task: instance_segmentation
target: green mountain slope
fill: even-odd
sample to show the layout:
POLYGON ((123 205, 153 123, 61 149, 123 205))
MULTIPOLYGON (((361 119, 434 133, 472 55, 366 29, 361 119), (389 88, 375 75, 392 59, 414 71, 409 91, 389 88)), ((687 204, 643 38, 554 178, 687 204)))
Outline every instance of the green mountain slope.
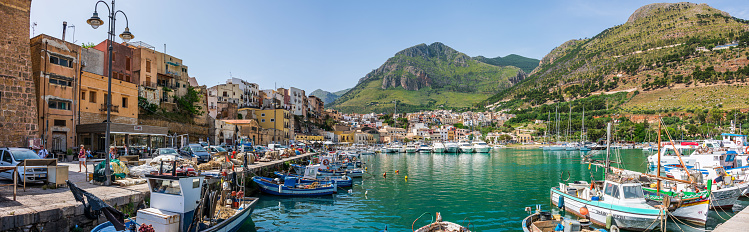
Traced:
POLYGON ((449 108, 461 108, 468 107, 524 79, 527 75, 519 68, 511 66, 500 67, 481 62, 455 50, 441 43, 434 43, 430 45, 420 44, 398 52, 381 66, 361 78, 356 86, 332 103, 330 106, 342 112, 357 112, 361 113, 376 112, 392 112, 394 107, 393 101, 398 101, 398 112, 404 112, 428 109, 449 108))
POLYGON ((514 66, 522 69, 524 72, 529 73, 537 67, 538 67, 540 60, 531 58, 529 58, 514 54, 510 54, 510 55, 503 57, 488 58, 481 56, 473 57, 477 60, 485 63, 490 64, 497 66, 514 66))
POLYGON ((317 89, 311 93, 310 94, 311 96, 315 96, 321 99, 324 103, 325 104, 329 104, 336 100, 336 99, 350 90, 352 88, 348 88, 346 89, 334 92, 330 93, 332 92, 325 91, 321 89, 317 89))
MULTIPOLYGON (((638 93, 637 98, 646 98, 653 92, 663 88, 678 89, 700 88, 709 85, 728 85, 738 82, 743 82, 749 70, 746 66, 748 53, 745 45, 749 37, 747 21, 733 17, 726 13, 703 4, 681 3, 658 3, 644 6, 633 13, 626 23, 605 30, 593 37, 580 40, 571 40, 555 48, 541 60, 540 65, 523 81, 487 99, 478 105, 505 108, 527 107, 558 101, 566 101, 603 92, 625 91, 638 93), (728 49, 712 51, 714 47, 733 43, 737 41, 739 45, 728 49)), ((632 109, 637 109, 636 105, 628 107, 632 109)))

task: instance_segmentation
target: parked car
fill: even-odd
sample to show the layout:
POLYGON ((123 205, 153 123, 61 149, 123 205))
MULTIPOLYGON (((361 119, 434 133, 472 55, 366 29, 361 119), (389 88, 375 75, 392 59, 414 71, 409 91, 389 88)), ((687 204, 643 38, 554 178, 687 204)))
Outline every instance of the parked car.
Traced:
POLYGON ((229 152, 227 150, 219 146, 205 146, 204 148, 212 155, 225 155, 229 152))
MULTIPOLYGON (((16 166, 24 160, 27 159, 39 159, 40 157, 32 150, 24 148, 0 148, 0 166, 16 166)), ((20 183, 24 180, 21 178, 26 178, 26 182, 42 182, 47 180, 47 166, 27 166, 25 171, 22 166, 17 168, 18 178, 18 182, 20 183)), ((13 179, 13 171, 10 170, 5 172, 0 172, 0 178, 13 179)))
POLYGON ((197 144, 199 144, 204 147, 209 146, 211 145, 207 142, 200 142, 197 144))
POLYGON ((210 160, 210 154, 204 147, 199 144, 188 144, 188 145, 181 148, 178 152, 183 156, 192 157, 196 157, 198 162, 198 163, 202 163, 207 162, 210 160))

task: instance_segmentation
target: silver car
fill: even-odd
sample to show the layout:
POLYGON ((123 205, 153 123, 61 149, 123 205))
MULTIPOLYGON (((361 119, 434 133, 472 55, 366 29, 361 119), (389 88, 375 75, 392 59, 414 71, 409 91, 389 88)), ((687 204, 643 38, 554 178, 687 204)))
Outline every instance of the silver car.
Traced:
MULTIPOLYGON (((26 159, 41 159, 38 155, 31 150, 24 148, 0 148, 0 166, 17 166, 26 159)), ((17 167, 18 175, 18 183, 24 182, 22 178, 26 178, 26 182, 41 182, 47 180, 47 166, 27 166, 25 170, 23 166, 17 167)), ((13 170, 2 172, 0 172, 0 178, 13 179, 13 170)))

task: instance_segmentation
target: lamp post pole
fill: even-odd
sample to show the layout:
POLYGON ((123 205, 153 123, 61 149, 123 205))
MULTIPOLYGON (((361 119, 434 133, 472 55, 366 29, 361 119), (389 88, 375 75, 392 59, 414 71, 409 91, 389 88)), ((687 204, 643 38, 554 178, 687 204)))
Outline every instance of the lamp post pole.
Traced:
POLYGON ((126 14, 119 10, 115 10, 115 1, 112 0, 111 6, 102 0, 100 0, 95 5, 95 11, 90 19, 86 22, 95 29, 104 23, 98 16, 97 9, 99 3, 103 3, 108 8, 109 26, 107 42, 108 64, 108 81, 106 105, 107 115, 106 123, 105 140, 106 161, 105 170, 105 185, 111 185, 111 173, 110 164, 111 158, 109 152, 111 151, 110 146, 110 134, 111 130, 110 125, 111 121, 112 93, 111 88, 112 78, 113 48, 112 44, 115 38, 115 28, 116 14, 121 13, 124 17, 125 15, 126 25, 125 31, 119 36, 123 41, 128 42, 135 37, 129 32, 129 23, 126 14))

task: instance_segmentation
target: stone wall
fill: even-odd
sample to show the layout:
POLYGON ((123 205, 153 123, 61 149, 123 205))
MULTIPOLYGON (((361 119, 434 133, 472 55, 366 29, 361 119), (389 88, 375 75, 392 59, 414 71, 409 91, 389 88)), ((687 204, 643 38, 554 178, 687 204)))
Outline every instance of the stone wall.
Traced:
MULTIPOLYGON (((80 112, 80 124, 86 124, 101 123, 106 121, 106 113, 100 113, 80 112)), ((111 113, 110 117, 113 123, 119 123, 124 124, 135 125, 139 122, 137 118, 125 117, 112 114, 111 113)))
POLYGON ((198 142, 199 138, 204 140, 209 137, 213 138, 209 125, 205 125, 189 124, 178 122, 168 121, 165 119, 159 119, 154 116, 150 116, 140 115, 138 119, 139 124, 146 125, 164 127, 168 128, 170 136, 175 133, 178 135, 188 134, 191 142, 198 142))
POLYGON ((4 131, 0 135, 0 146, 8 146, 12 147, 27 146, 27 138, 38 138, 37 115, 37 106, 34 100, 36 99, 34 83, 30 74, 31 66, 29 40, 30 10, 31 0, 2 0, 0 4, 0 17, 3 21, 0 27, 0 58, 1 64, 0 69, 0 130, 4 131))

